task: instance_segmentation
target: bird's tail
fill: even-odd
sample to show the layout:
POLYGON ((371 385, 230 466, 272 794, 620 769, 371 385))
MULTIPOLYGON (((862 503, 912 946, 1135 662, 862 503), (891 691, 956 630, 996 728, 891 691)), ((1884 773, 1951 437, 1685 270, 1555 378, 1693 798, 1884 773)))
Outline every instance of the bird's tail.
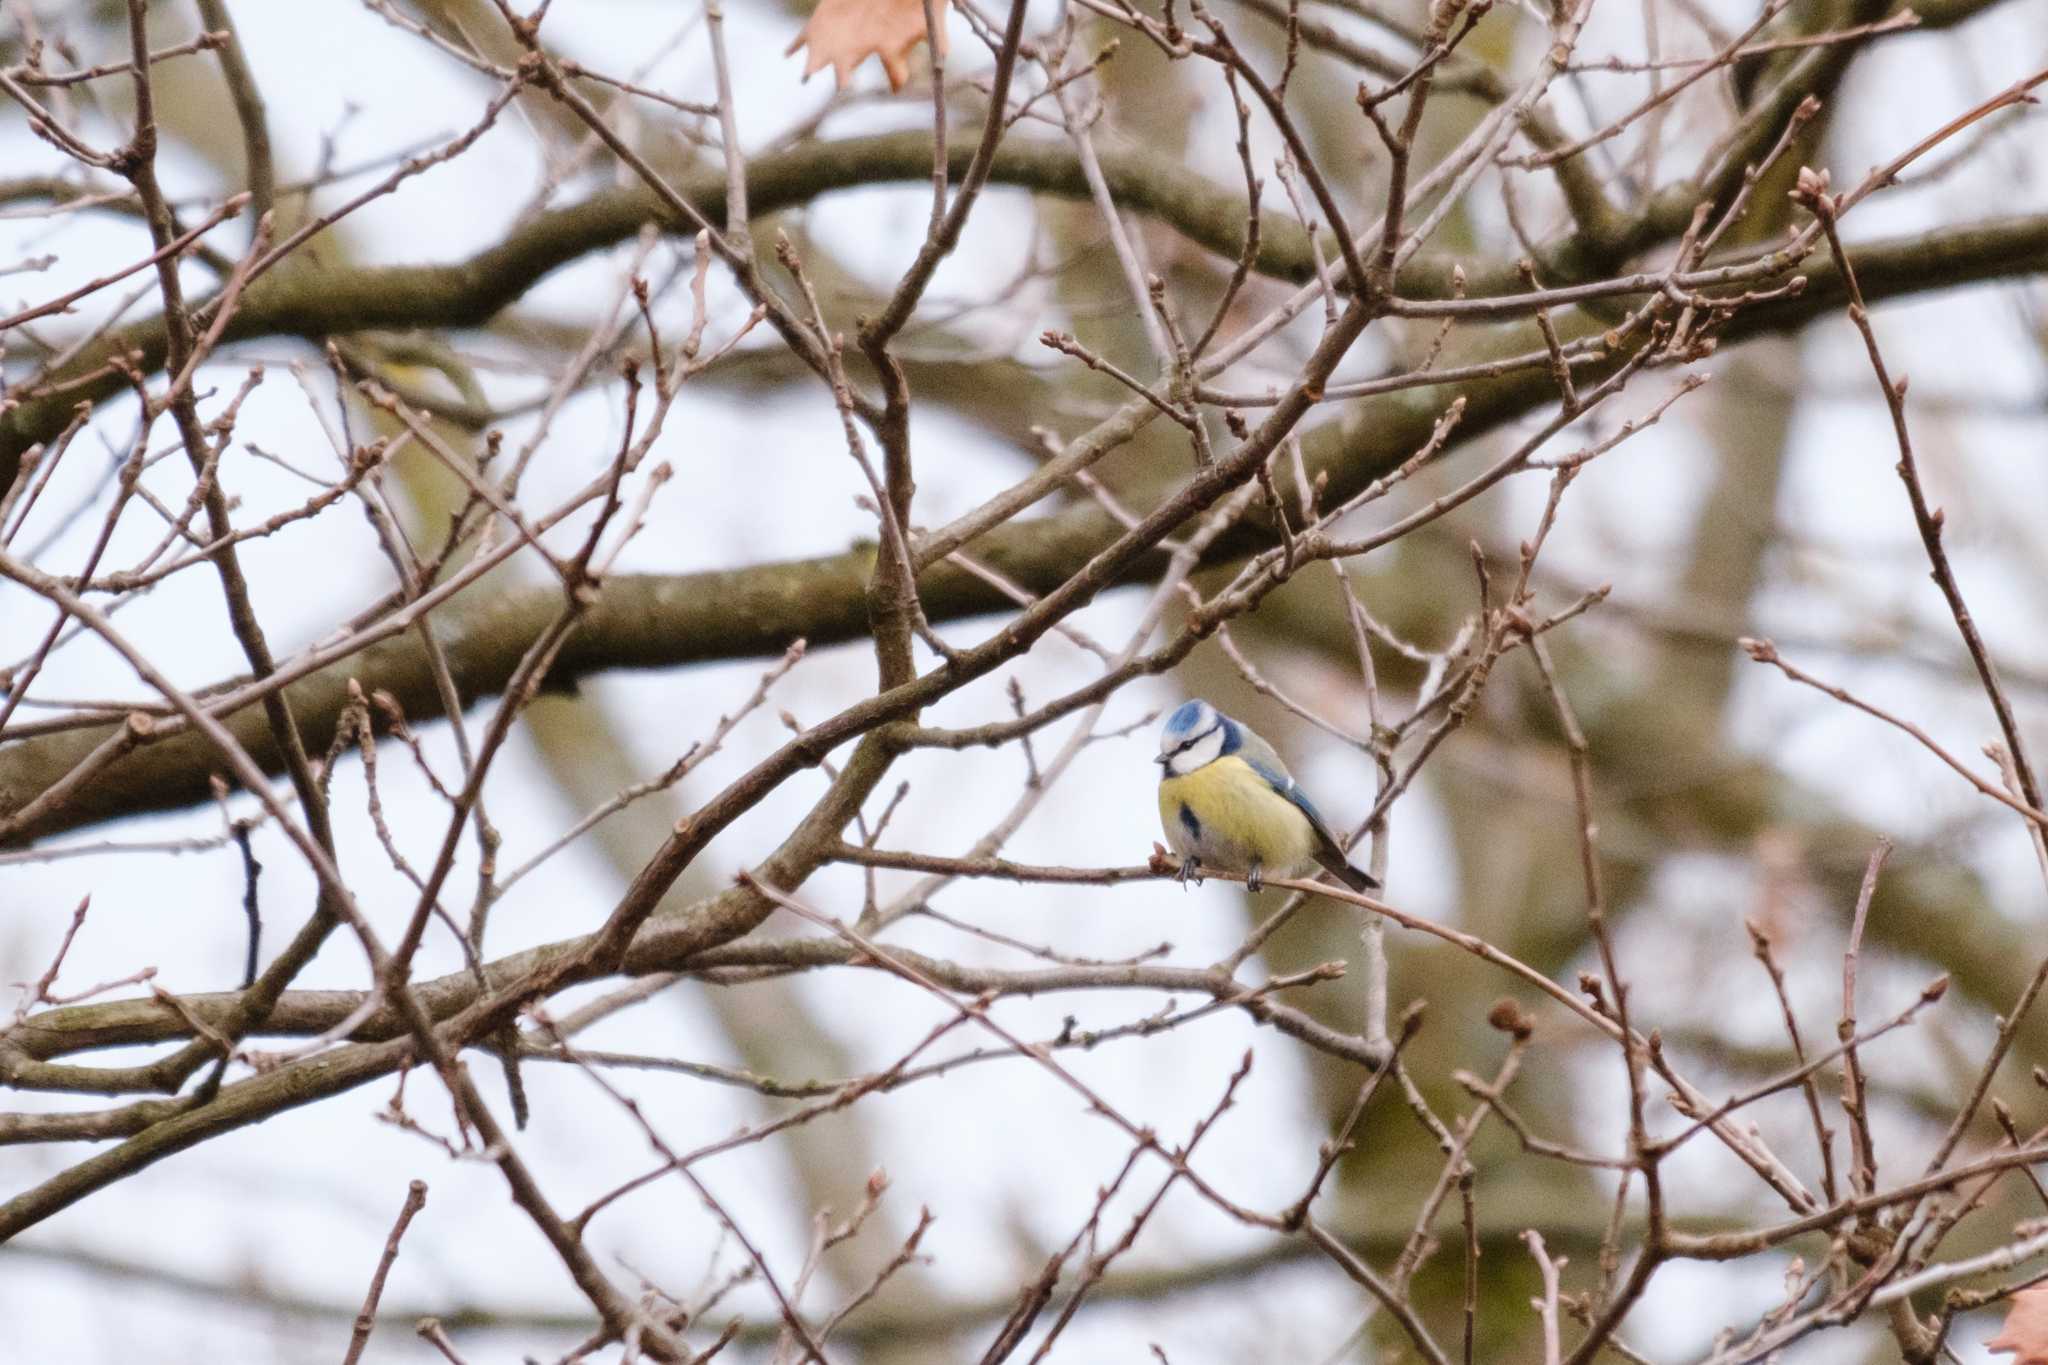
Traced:
POLYGON ((1353 866, 1339 853, 1333 850, 1322 850, 1317 853, 1316 859, 1320 866, 1352 890, 1361 893, 1377 889, 1380 883, 1369 874, 1353 866))

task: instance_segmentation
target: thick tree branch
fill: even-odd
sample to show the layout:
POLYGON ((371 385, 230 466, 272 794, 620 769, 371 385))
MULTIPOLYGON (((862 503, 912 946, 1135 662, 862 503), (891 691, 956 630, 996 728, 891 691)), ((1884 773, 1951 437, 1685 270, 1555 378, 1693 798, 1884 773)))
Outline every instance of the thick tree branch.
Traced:
MULTIPOLYGON (((718 659, 777 655, 798 637, 820 646, 866 637, 865 586, 872 572, 874 548, 864 545, 838 555, 673 577, 620 575, 610 581, 549 675, 553 687, 608 669, 669 667, 718 659)), ((1311 474, 1328 474, 1332 500, 1349 496, 1396 466, 1429 438, 1431 426, 1455 395, 1468 402, 1459 435, 1469 437, 1530 410, 1553 396, 1547 372, 1534 369, 1456 387, 1417 388, 1350 405, 1342 422, 1327 424, 1304 438, 1311 474)), ((2000 220, 1867 244, 1850 252, 1867 297, 1876 300, 2048 269, 2048 216, 2000 220)), ((145 811, 177 808, 210 799, 211 749, 187 732, 141 744, 105 771, 47 824, 18 837, 45 835, 145 811)), ((388 639, 292 685, 288 695, 313 750, 325 748, 346 702, 348 680, 388 693, 415 719, 439 715, 442 708, 430 663, 416 638, 388 639)), ((972 542, 973 558, 1030 591, 1051 591, 1122 533, 1123 527, 1091 502, 1048 517, 998 526, 972 542)), ((495 595, 473 607, 443 642, 456 683, 469 700, 502 690, 521 654, 558 608, 558 592, 539 587, 495 595)), ((0 750, 0 820, 36 798, 120 728, 96 726, 22 741, 0 750)), ((1842 305, 1840 277, 1822 253, 1804 270, 1810 284, 1801 294, 1746 307, 1723 334, 1735 338, 1793 329, 1842 305)), ((919 575, 920 598, 931 621, 955 620, 1007 609, 1015 605, 989 582, 952 564, 938 562, 919 575)), ((246 709, 227 719, 238 740, 271 772, 280 762, 259 713, 246 709)), ((1216 542, 1209 559, 1228 560, 1263 542, 1242 532, 1216 542)), ((1151 550, 1129 564, 1123 582, 1155 577, 1166 557, 1151 550)))
MULTIPOLYGON (((645 222, 687 232, 651 190, 635 184, 595 195, 578 204, 536 215, 497 244, 465 260, 440 265, 325 268, 292 262, 251 284, 224 332, 223 341, 282 335, 321 338, 365 329, 479 326, 559 266, 632 238, 645 222)), ((836 190, 899 181, 929 181, 932 160, 931 139, 924 133, 898 133, 803 145, 749 162, 750 208, 757 216, 803 204, 836 190)), ((0 414, 0 489, 14 482, 23 451, 61 431, 81 401, 99 401, 127 387, 108 359, 129 355, 145 373, 162 367, 168 342, 161 316, 114 329, 40 384, 17 393, 18 406, 0 414)), ((1246 223, 1242 193, 1139 152, 1104 149, 1100 160, 1113 197, 1127 211, 1151 215, 1228 260, 1241 253, 1246 223)), ((1570 235, 1545 248, 1538 263, 1542 279, 1561 283, 1579 280, 1685 228, 1699 191, 1680 184, 1651 197, 1648 207, 1595 242, 1570 235)), ((1527 290, 1516 262, 1423 255, 1402 270, 1396 290, 1403 299, 1494 298, 1527 290), (1461 267, 1466 280, 1454 287, 1453 271, 1461 267)), ((1077 155, 1065 144, 1012 137, 999 146, 990 169, 991 183, 1084 200, 1090 191, 1077 155)), ((1306 235, 1292 218, 1270 213, 1262 218, 1256 270, 1265 275, 1300 283, 1315 278, 1314 258, 1306 235)), ((726 188, 722 173, 709 169, 677 181, 677 189, 708 219, 722 218, 726 188)), ((1952 259, 1933 284, 2020 272, 1997 260, 1997 247, 1975 242, 1968 264, 1952 259)), ((2029 233, 2019 220, 2012 250, 2043 256, 2042 232, 2029 233)), ((974 149, 955 146, 953 173, 965 174, 974 149)))

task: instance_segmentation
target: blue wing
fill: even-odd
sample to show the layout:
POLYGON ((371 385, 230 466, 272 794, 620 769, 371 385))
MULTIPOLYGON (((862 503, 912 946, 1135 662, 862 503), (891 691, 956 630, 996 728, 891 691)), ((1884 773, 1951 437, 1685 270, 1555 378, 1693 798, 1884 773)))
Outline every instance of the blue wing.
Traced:
POLYGON ((1286 770, 1254 756, 1242 752, 1238 755, 1277 793, 1302 810, 1316 830, 1319 838, 1334 845, 1335 841, 1328 828, 1327 823, 1305 793, 1286 770))
POLYGON ((1318 843, 1317 862, 1356 891, 1375 889, 1378 884, 1371 876, 1352 865, 1323 817, 1285 768, 1256 754, 1241 751, 1239 755, 1271 789, 1301 810, 1310 822, 1318 843))

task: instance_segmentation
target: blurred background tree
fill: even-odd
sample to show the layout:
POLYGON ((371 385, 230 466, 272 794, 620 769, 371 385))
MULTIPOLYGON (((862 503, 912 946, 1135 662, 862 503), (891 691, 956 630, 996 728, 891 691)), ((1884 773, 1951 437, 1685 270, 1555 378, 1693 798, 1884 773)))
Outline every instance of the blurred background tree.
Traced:
POLYGON ((392 1, 328 7, 12 2, 0 10, 9 280, 0 443, 7 638, 0 777, 5 979, 26 983, 0 1061, 16 1112, 0 1117, 0 1306, 36 1359, 334 1355, 382 1255, 399 1250, 364 1359, 701 1353, 779 1360, 1484 1358, 1967 1358, 2038 1254, 2043 853, 2026 747, 2043 711, 2044 289, 2048 236, 2035 111, 2048 16, 2019 0, 1466 3, 851 0, 707 7, 392 1), (1272 740, 1430 934, 1322 899, 1216 883, 1189 895, 1134 869, 1153 840, 1151 720, 1181 696, 1205 696, 1272 740), (1835 212, 1947 538, 1915 525, 1893 428, 1822 220, 1835 212), (1754 636, 1886 716, 1751 662, 1754 636), (1731 1122, 1664 1152, 1706 1104, 1756 1088, 1731 1122), (1926 580, 1942 542, 1985 643, 1926 580), (1912 1019, 1844 1059, 1836 1031, 1912 1019), (138 1288, 132 1312, 90 1312, 111 1283, 138 1288), (433 1194, 393 1230, 407 1180, 433 1194))

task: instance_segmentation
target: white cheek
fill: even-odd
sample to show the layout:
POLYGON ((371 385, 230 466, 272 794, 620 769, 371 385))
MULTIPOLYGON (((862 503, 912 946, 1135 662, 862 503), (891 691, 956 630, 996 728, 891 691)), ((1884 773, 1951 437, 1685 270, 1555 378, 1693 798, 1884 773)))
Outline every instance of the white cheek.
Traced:
POLYGON ((1213 731, 1199 740, 1190 748, 1176 750, 1171 753, 1167 764, 1168 770, 1173 776, 1184 776, 1200 769, 1222 756, 1224 737, 1220 731, 1213 731))

